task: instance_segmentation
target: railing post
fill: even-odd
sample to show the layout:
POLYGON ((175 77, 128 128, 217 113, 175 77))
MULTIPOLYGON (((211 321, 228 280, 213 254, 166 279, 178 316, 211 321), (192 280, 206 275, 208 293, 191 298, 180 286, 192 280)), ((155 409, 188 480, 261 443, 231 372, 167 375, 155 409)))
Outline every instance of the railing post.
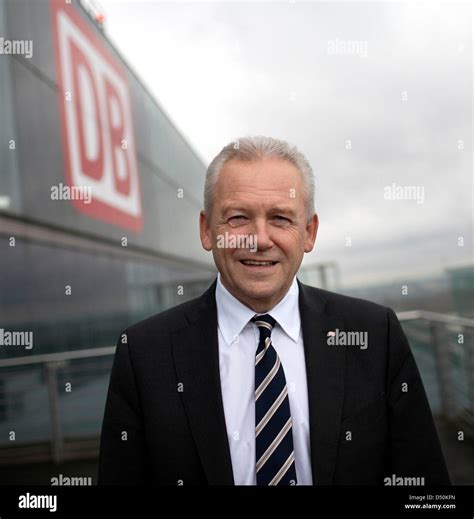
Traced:
POLYGON ((474 413, 474 334, 471 329, 464 328, 462 332, 464 335, 464 344, 466 351, 467 377, 468 388, 469 402, 469 406, 472 413, 474 413))
POLYGON ((320 279, 321 287, 322 288, 326 290, 328 289, 327 274, 327 265, 323 264, 319 266, 320 275, 320 279))
POLYGON ((439 387, 443 413, 447 418, 451 418, 455 416, 457 409, 455 390, 452 369, 452 365, 450 357, 450 342, 443 335, 443 331, 440 325, 434 322, 430 322, 430 327, 434 350, 436 358, 436 364, 438 373, 439 387))
POLYGON ((51 438, 52 456, 54 464, 58 464, 63 461, 64 453, 64 446, 59 407, 59 396, 57 388, 57 369, 61 365, 57 363, 48 363, 45 365, 46 369, 48 394, 51 429, 51 438))

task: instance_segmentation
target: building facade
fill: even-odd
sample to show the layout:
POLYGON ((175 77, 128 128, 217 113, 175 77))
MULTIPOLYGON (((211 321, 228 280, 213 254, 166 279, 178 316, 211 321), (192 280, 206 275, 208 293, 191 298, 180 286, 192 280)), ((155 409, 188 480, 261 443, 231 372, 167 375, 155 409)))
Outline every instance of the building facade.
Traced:
POLYGON ((0 34, 4 35, 0 65, 0 235, 1 280, 0 285, 0 329, 33 332, 34 348, 0 346, 0 358, 90 348, 115 344, 118 334, 126 325, 201 293, 216 274, 210 256, 202 250, 197 230, 205 172, 205 165, 175 127, 164 111, 113 46, 100 27, 80 3, 51 0, 0 0, 0 34))

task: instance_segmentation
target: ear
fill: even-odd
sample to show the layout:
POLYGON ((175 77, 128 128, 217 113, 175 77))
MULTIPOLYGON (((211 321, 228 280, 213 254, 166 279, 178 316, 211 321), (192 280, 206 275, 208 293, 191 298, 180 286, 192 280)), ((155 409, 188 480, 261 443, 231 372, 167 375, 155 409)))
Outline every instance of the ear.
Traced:
POLYGON ((199 216, 200 236, 202 246, 205 250, 210 251, 212 250, 212 243, 211 234, 210 223, 205 212, 201 211, 199 216))
POLYGON ((312 218, 310 222, 306 225, 306 237, 304 249, 305 254, 313 250, 317 235, 319 224, 319 219, 317 214, 315 213, 312 218))

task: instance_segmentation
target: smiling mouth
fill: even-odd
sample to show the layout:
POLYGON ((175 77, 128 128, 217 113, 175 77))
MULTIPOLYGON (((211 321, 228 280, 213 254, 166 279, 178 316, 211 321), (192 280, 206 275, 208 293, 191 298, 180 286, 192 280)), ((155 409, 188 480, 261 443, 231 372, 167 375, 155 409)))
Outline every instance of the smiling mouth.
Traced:
POLYGON ((258 266, 262 267, 266 267, 275 265, 279 262, 273 261, 265 261, 245 260, 240 260, 240 264, 241 263, 247 266, 251 266, 258 267, 258 266))

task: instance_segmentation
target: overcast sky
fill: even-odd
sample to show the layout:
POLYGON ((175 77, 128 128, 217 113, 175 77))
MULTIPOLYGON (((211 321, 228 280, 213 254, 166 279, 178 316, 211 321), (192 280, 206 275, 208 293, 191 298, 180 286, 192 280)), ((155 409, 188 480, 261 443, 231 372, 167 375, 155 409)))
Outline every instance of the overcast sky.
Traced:
POLYGON ((282 138, 295 144, 307 155, 316 176, 316 208, 322 222, 315 251, 305 257, 305 263, 336 260, 340 266, 344 283, 348 285, 431 274, 450 266, 472 262, 472 20, 470 3, 448 4, 409 2, 405 3, 239 2, 140 2, 100 0, 106 14, 106 32, 207 165, 223 145, 243 135, 261 134, 282 138), (418 200, 386 200, 384 188, 391 186, 417 186, 418 200), (457 246, 459 237, 464 237, 464 247, 457 246), (350 236, 353 246, 346 246, 350 236))

